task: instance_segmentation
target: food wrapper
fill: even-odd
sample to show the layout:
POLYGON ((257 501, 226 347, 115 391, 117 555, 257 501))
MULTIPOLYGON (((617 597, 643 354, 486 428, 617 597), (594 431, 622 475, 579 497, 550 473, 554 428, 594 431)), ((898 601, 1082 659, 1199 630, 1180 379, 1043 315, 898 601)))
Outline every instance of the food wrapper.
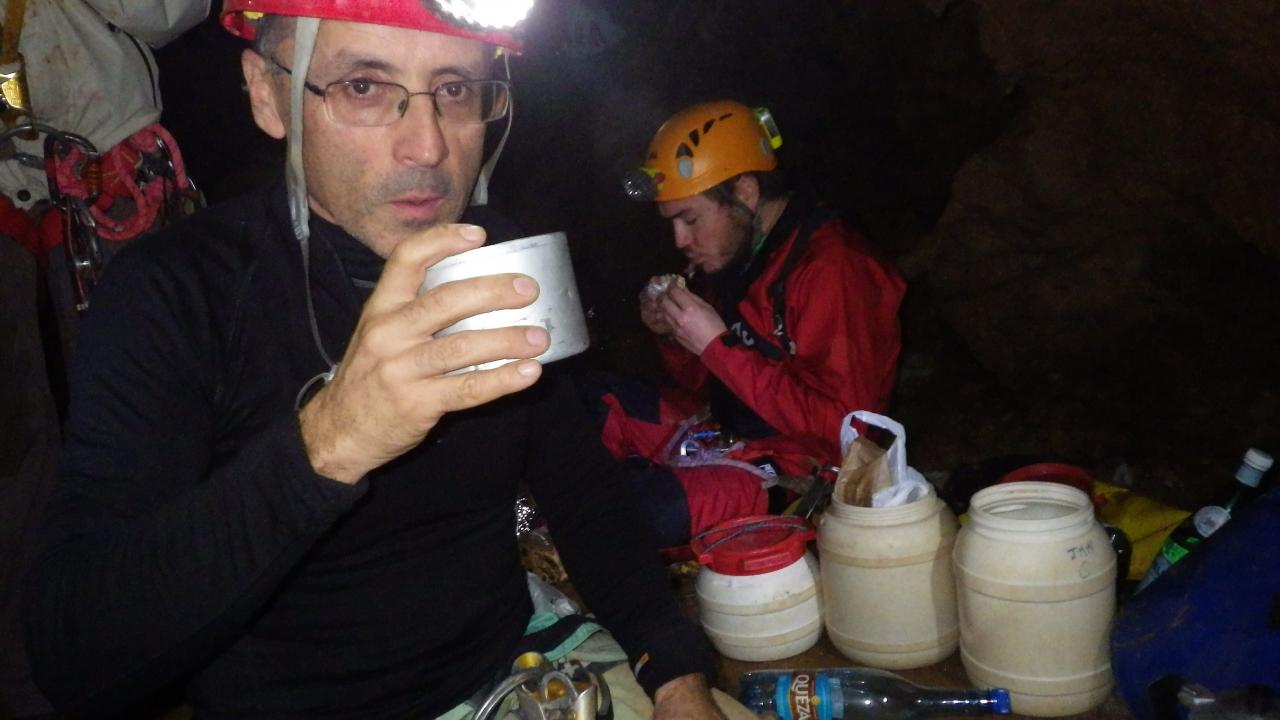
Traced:
POLYGON ((516 535, 522 564, 526 570, 554 586, 560 587, 568 583, 568 576, 547 528, 533 500, 526 495, 520 495, 515 503, 516 525, 516 535))
POLYGON ((684 275, 671 273, 654 277, 645 287, 645 293, 650 298, 656 298, 666 292, 673 284, 683 288, 687 286, 687 281, 684 275))

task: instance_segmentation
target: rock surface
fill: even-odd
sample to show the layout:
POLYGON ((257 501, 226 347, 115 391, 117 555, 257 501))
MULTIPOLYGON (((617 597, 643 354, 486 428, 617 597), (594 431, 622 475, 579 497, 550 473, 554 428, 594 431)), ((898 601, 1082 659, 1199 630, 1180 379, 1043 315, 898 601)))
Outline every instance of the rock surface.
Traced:
MULTIPOLYGON (((908 425, 914 464, 935 471, 1012 453, 1074 461, 1109 481, 1113 475, 1178 505, 1193 506, 1209 497, 1250 443, 1280 452, 1278 377, 1280 283, 1280 50, 1276 38, 1280 9, 1261 0, 1223 4, 1089 0, 1063 3, 974 0, 885 3, 794 1, 781 13, 776 2, 593 3, 618 30, 584 56, 555 43, 530 49, 518 68, 533 92, 503 166, 517 207, 550 225, 568 220, 594 321, 598 355, 616 366, 642 373, 651 370, 633 299, 647 277, 677 265, 666 230, 647 209, 617 202, 616 178, 636 160, 662 117, 685 103, 720 94, 770 106, 783 127, 785 160, 827 198, 851 211, 871 237, 894 253, 911 283, 902 376, 892 412, 908 425), (536 100, 567 93, 574 97, 573 110, 536 100), (558 140, 521 144, 519 134, 558 140)), ((542 30, 554 38, 563 16, 543 17, 542 30)))
POLYGON ((1010 128, 960 167, 943 217, 903 263, 928 274, 941 315, 1000 388, 1018 399, 1011 408, 1021 416, 1023 450, 1030 450, 1039 433, 1043 450, 1078 458, 1094 466, 1123 458, 1173 501, 1192 505, 1204 497, 1200 478, 1225 479, 1248 442, 1280 450, 1272 419, 1280 412, 1277 380, 1280 227, 1273 210, 1280 205, 1280 46, 1276 45, 1277 7, 1265 2, 1221 4, 1080 2, 1050 3, 976 2, 978 35, 1005 91, 1018 99, 1010 128))

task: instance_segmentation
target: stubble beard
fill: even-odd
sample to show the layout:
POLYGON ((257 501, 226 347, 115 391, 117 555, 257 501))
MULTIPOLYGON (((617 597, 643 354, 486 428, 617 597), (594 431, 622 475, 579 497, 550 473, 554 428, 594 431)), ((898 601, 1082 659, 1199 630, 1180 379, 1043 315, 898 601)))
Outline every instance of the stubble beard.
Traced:
POLYGON ((427 220, 417 220, 401 221, 399 225, 411 230, 421 230, 441 224, 456 222, 461 215, 464 208, 458 198, 454 196, 454 184, 451 177, 435 168, 429 167, 419 167, 405 170, 383 181, 376 187, 368 207, 381 207, 406 194, 415 193, 429 193, 444 198, 442 212, 434 218, 427 220))
POLYGON ((423 167, 404 170, 379 182, 361 199, 350 205, 354 219, 351 227, 346 228, 350 234, 383 257, 388 257, 393 248, 406 238, 438 225, 456 222, 465 210, 465 203, 454 194, 456 186, 451 177, 435 168, 423 167), (408 219, 394 217, 390 202, 409 193, 430 193, 445 198, 440 213, 429 219, 408 219))
POLYGON ((733 220, 733 229, 736 245, 733 253, 727 262, 716 270, 703 272, 707 279, 713 282, 719 281, 735 275, 745 268, 751 258, 751 249, 753 229, 751 222, 742 222, 734 215, 733 220))

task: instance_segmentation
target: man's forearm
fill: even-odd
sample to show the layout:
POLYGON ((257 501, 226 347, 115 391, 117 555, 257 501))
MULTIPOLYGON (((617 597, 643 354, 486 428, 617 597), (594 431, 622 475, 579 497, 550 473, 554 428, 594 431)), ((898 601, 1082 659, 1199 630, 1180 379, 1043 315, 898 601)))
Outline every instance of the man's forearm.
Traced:
POLYGON ((724 720, 724 716, 714 702, 706 677, 699 672, 675 678, 659 687, 654 696, 654 720, 671 720, 687 718, 709 720, 724 720))

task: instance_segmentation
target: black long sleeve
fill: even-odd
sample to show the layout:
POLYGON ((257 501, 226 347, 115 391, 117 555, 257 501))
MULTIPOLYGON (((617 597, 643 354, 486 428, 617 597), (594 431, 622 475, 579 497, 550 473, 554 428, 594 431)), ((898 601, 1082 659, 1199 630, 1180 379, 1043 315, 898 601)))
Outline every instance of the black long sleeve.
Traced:
POLYGON ((160 272, 142 264, 143 255, 125 252, 114 261, 83 324, 78 360, 73 370, 73 403, 62 475, 42 532, 42 550, 27 581, 26 623, 38 681, 60 707, 113 712, 143 691, 173 680, 203 663, 234 639, 317 538, 363 494, 364 487, 343 485, 314 475, 303 451, 294 414, 281 412, 237 443, 230 457, 216 459, 217 405, 224 402, 211 379, 221 376, 216 358, 227 351, 216 342, 216 294, 191 286, 192 278, 160 272))

